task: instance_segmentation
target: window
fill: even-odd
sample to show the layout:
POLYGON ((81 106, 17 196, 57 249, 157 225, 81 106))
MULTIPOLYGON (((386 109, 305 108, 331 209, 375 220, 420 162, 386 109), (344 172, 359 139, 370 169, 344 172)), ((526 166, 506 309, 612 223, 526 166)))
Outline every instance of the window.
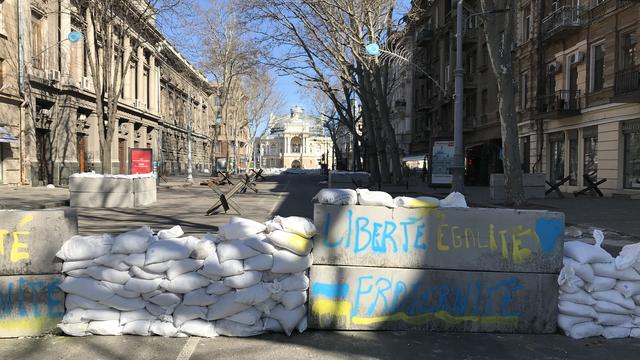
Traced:
POLYGON ((0 34, 5 34, 5 30, 4 11, 4 0, 0 0, 0 34))
POLYGON ((528 72, 524 72, 521 74, 520 91, 520 110, 524 112, 527 109, 528 99, 529 75, 528 72))
POLYGON ((487 89, 483 89, 481 95, 481 111, 483 115, 486 115, 487 114, 488 96, 488 91, 487 89))
POLYGON ((597 156, 598 129, 597 126, 592 126, 594 127, 583 128, 584 152, 584 157, 583 162, 584 170, 584 174, 597 174, 598 161, 597 156))
POLYGON ((578 137, 577 130, 571 130, 568 132, 569 142, 569 174, 570 176, 569 185, 574 186, 578 186, 578 137))
POLYGON ((522 169, 524 174, 530 173, 530 138, 531 137, 527 136, 522 138, 521 147, 522 154, 521 159, 522 165, 522 169))
POLYGON ((522 42, 525 42, 529 40, 531 36, 532 24, 531 10, 531 6, 529 5, 523 9, 522 33, 522 42))
POLYGON ((549 155, 550 162, 549 167, 550 165, 550 179, 553 181, 558 181, 564 178, 564 132, 557 132, 549 135, 549 145, 550 157, 549 155))
POLYGON ((598 44, 592 46, 591 57, 591 87, 592 93, 603 89, 604 85, 604 44, 598 44))
POLYGON ((627 188, 640 189, 640 121, 636 120, 623 123, 624 147, 624 187, 627 188))
POLYGON ((620 42, 620 70, 632 68, 635 64, 635 47, 637 42, 637 38, 635 33, 626 33, 621 35, 620 42))
POLYGON ((482 48, 482 62, 483 66, 487 66, 487 67, 491 64, 489 63, 490 59, 489 58, 488 47, 486 43, 483 43, 482 48))
POLYGON ((3 87, 4 83, 4 59, 0 58, 0 89, 3 87))
POLYGON ((36 13, 32 13, 31 23, 32 49, 32 67, 39 69, 44 69, 44 47, 43 40, 44 36, 43 32, 44 28, 42 22, 42 16, 36 13))

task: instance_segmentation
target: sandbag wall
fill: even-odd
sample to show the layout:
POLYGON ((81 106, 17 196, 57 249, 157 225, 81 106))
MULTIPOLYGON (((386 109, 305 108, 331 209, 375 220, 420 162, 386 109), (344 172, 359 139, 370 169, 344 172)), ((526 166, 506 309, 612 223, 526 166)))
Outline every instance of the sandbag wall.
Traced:
MULTIPOLYGON (((357 329, 376 330, 417 329, 482 332, 551 333, 556 331, 558 275, 561 266, 564 217, 563 213, 501 209, 459 208, 413 208, 377 206, 320 204, 315 204, 314 221, 319 233, 315 238, 314 263, 310 271, 309 327, 323 329, 357 329)), ((395 204, 411 206, 411 199, 396 199, 395 204)), ((349 203, 345 197, 334 197, 337 202, 349 203)))
POLYGON ((179 226, 155 234, 147 227, 127 232, 114 237, 106 234, 98 236, 76 236, 67 241, 56 255, 65 261, 62 270, 67 276, 59 286, 66 294, 66 312, 59 326, 65 333, 74 336, 97 335, 155 335, 175 337, 194 336, 212 337, 217 335, 238 336, 251 336, 270 331, 290 334, 296 329, 301 332, 306 328, 306 306, 309 281, 306 273, 312 261, 310 238, 316 233, 311 220, 296 217, 284 218, 277 217, 265 225, 251 220, 236 218, 221 227, 218 235, 209 234, 201 238, 185 236, 179 226))
POLYGON ((56 324, 61 320, 64 313, 64 294, 58 287, 63 278, 60 274, 61 263, 56 261, 55 254, 65 240, 77 233, 77 216, 74 210, 34 210, 30 211, 0 210, 0 308, 0 337, 16 337, 41 335, 56 328, 56 324))
POLYGON ((640 265, 640 244, 626 245, 615 259, 605 250, 600 247, 604 237, 601 231, 595 230, 594 235, 596 246, 580 241, 567 241, 564 246, 564 265, 557 280, 560 286, 558 324, 567 336, 577 339, 595 336, 602 336, 609 339, 631 337, 640 338, 640 265))

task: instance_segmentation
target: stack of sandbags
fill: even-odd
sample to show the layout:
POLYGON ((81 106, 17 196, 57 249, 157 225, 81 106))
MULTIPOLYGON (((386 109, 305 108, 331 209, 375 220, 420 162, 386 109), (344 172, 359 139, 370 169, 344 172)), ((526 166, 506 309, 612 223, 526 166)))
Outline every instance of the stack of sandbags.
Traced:
POLYGON ((437 208, 435 207, 450 208, 459 207, 466 208, 467 204, 465 198, 461 193, 455 192, 440 200, 436 198, 425 196, 415 197, 399 196, 394 198, 388 193, 381 191, 371 191, 367 189, 323 189, 318 192, 313 199, 321 204, 342 205, 384 206, 390 208, 437 208))
MULTIPOLYGON (((218 335, 237 336, 251 336, 270 331, 291 333, 296 328, 301 332, 306 329, 306 303, 309 280, 306 273, 311 264, 310 244, 287 241, 276 244, 267 239, 266 225, 247 219, 235 218, 229 223, 222 226, 218 235, 207 234, 201 239, 191 236, 185 236, 179 226, 155 234, 147 227, 124 233, 114 238, 109 235, 95 236, 76 236, 67 241, 56 255, 63 260, 63 271, 67 276, 59 287, 66 293, 66 313, 59 327, 66 333, 73 336, 130 334, 180 337, 189 335, 211 337, 218 335)), ((284 234, 303 229, 309 238, 316 233, 311 221, 301 218, 293 222, 280 218, 284 234)), ((274 239, 281 240, 276 233, 274 239)))
POLYGON ((596 244, 591 245, 581 241, 569 241, 564 244, 564 252, 563 267, 557 280, 560 286, 558 326, 569 336, 577 339, 601 335, 608 338, 640 337, 640 278, 638 258, 638 244, 623 248, 623 252, 615 259, 600 246, 604 238, 601 231, 595 230, 593 234, 596 244))

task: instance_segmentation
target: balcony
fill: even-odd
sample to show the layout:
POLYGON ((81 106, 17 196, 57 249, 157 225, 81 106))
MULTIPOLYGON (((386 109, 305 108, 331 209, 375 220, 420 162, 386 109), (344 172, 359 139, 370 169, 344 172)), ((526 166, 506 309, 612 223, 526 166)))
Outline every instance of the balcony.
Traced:
POLYGON ((545 40, 549 40, 558 34, 570 31, 574 31, 580 29, 585 23, 582 17, 582 7, 578 6, 561 6, 543 19, 542 30, 545 40))
POLYGON ((540 97, 539 100, 538 110, 541 115, 548 118, 554 118, 554 119, 572 116, 580 114, 581 105, 580 100, 580 90, 559 90, 553 94, 540 97))
POLYGON ((615 76, 614 101, 619 102, 640 102, 640 64, 626 69, 616 72, 615 76))

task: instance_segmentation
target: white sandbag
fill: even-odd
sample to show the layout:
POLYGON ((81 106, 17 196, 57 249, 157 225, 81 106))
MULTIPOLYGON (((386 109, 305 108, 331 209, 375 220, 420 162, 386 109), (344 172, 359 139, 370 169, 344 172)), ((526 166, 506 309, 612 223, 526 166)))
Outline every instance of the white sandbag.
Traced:
POLYGON ((196 306, 189 306, 181 304, 174 309, 173 316, 174 326, 178 328, 182 325, 187 321, 195 319, 205 319, 208 311, 208 307, 196 306))
POLYGON ((206 292, 209 294, 219 295, 223 295, 231 291, 232 289, 224 284, 222 280, 218 280, 220 281, 212 281, 210 285, 206 288, 206 292))
POLYGON ((435 208, 439 207, 439 199, 431 197, 425 197, 415 198, 403 196, 399 196, 393 199, 396 206, 397 207, 414 209, 417 208, 435 208))
POLYGON ((640 306, 640 295, 634 295, 632 298, 636 304, 636 305, 640 306))
POLYGON ((130 278, 124 286, 124 289, 130 291, 142 294, 151 292, 158 289, 162 279, 159 278, 155 279, 148 279, 130 278))
POLYGON ((168 260, 170 261, 158 262, 160 263, 149 264, 145 265, 142 269, 146 272, 162 275, 164 277, 165 272, 170 268, 174 261, 175 260, 168 260))
POLYGON ((101 280, 106 281, 113 283, 120 284, 125 284, 131 277, 128 271, 121 271, 102 266, 92 266, 87 269, 87 274, 93 278, 97 280, 101 280))
POLYGON ((180 328, 180 331, 189 335, 194 336, 205 337, 209 338, 218 336, 213 323, 211 322, 199 319, 191 320, 184 322, 180 328))
POLYGON ((230 260, 241 260, 255 256, 260 253, 244 244, 244 241, 240 240, 230 240, 220 243, 217 247, 216 252, 217 252, 219 261, 223 263, 230 260))
POLYGON ((262 278, 262 272, 258 271, 247 271, 242 274, 226 277, 223 280, 223 284, 232 288, 239 289, 250 287, 260 282, 262 278))
POLYGON ((162 240, 173 239, 174 239, 178 238, 184 234, 184 233, 180 225, 177 225, 169 229, 160 230, 157 234, 158 239, 162 240))
POLYGON ((130 266, 123 261, 127 258, 127 255, 121 254, 107 254, 109 255, 104 255, 94 260, 95 265, 100 265, 117 270, 121 271, 125 271, 129 270, 130 266))
POLYGON ((140 253, 136 254, 129 254, 124 260, 125 263, 131 266, 131 267, 136 266, 139 268, 145 267, 144 266, 146 255, 145 253, 140 253))
POLYGON ((140 294, 136 292, 131 291, 124 289, 124 285, 120 284, 110 283, 111 282, 102 281, 102 283, 111 289, 114 294, 121 296, 125 298, 135 298, 140 296, 140 294))
POLYGON ((122 329, 123 334, 133 335, 146 336, 151 335, 149 330, 151 325, 151 320, 136 320, 126 323, 123 327, 123 331, 122 329))
POLYGON ((288 273, 276 273, 269 271, 271 272, 264 272, 263 275, 263 281, 266 282, 278 282, 286 278, 292 274, 288 273))
POLYGON ((273 256, 266 254, 260 254, 255 256, 248 258, 243 261, 243 269, 245 270, 264 271, 268 271, 272 268, 273 264, 273 256))
POLYGON ((615 290, 607 290, 605 291, 594 292, 590 295, 592 295, 594 299, 598 300, 607 301, 621 306, 628 309, 633 310, 636 306, 632 299, 623 297, 621 293, 615 290))
POLYGON ((395 208, 396 206, 391 195, 385 192, 381 191, 371 191, 367 189, 355 189, 358 196, 358 204, 365 206, 385 206, 391 208, 395 208))
POLYGON ((152 230, 147 226, 140 227, 141 228, 123 233, 115 237, 111 252, 114 254, 124 254, 141 253, 145 252, 154 239, 152 230))
POLYGON ((266 226, 263 224, 252 220, 239 218, 235 218, 230 223, 220 226, 219 231, 219 235, 228 240, 245 238, 246 237, 266 231, 266 226))
POLYGON ((312 241, 306 238, 299 235, 279 230, 277 230, 268 234, 267 237, 270 242, 278 247, 289 250, 294 253, 300 256, 304 256, 310 253, 313 245, 312 241))
POLYGON ((243 240, 244 244, 257 251, 263 254, 267 254, 271 255, 278 250, 272 245, 266 242, 266 234, 258 234, 250 237, 243 240))
POLYGON ((633 310, 625 308, 617 304, 607 301, 599 300, 593 305, 593 309, 599 313, 606 313, 624 315, 629 315, 633 314, 633 310))
POLYGON ((576 276, 573 267, 569 266, 564 266, 561 270, 557 281, 560 286, 561 291, 568 293, 574 293, 582 289, 585 285, 584 281, 580 278, 576 276))
POLYGON ((452 192, 443 199, 439 201, 439 206, 443 208, 468 208, 464 195, 458 192, 452 192))
POLYGON ((632 328, 630 332, 630 337, 639 338, 640 338, 640 327, 636 327, 638 328, 632 328))
POLYGON ((63 273, 67 273, 71 271, 81 269, 85 269, 93 265, 94 264, 93 260, 82 260, 78 261, 64 261, 62 265, 62 271, 63 273))
POLYGON ((290 336, 292 332, 300 322, 305 315, 306 317, 306 307, 303 305, 297 308, 290 310, 286 310, 281 304, 272 309, 269 316, 277 320, 278 320, 287 336, 290 336))
POLYGON ((264 333, 263 326, 261 321, 251 326, 246 325, 242 324, 232 321, 224 319, 225 320, 219 320, 215 322, 215 329, 218 334, 223 336, 238 337, 247 337, 256 336, 264 333))
POLYGON ((269 233, 276 230, 284 230, 282 224, 281 224, 273 219, 269 220, 268 219, 265 223, 266 228, 266 232, 269 233))
POLYGON ((596 323, 605 326, 619 326, 624 324, 628 324, 632 323, 632 318, 630 315, 626 315, 607 313, 597 313, 596 323))
POLYGON ((594 263, 592 265, 595 275, 604 277, 608 277, 613 278, 619 280, 640 281, 640 274, 632 267, 621 270, 617 270, 614 263, 594 263))
POLYGON ((569 334, 574 325, 585 322, 590 322, 594 320, 592 318, 584 317, 578 317, 560 314, 558 316, 558 327, 563 330, 565 334, 569 334))
POLYGON ((280 224, 282 228, 285 232, 292 233, 303 237, 309 239, 317 234, 317 230, 314 224, 311 220, 304 217, 295 216, 283 217, 279 216, 275 216, 273 221, 280 224))
POLYGON ((110 336, 117 336, 122 334, 123 327, 119 325, 119 320, 108 320, 106 321, 90 321, 87 328, 87 332, 97 335, 110 336))
POLYGON ((253 306, 267 316, 269 316, 271 312, 278 304, 278 302, 272 299, 268 299, 265 301, 257 304, 253 306))
POLYGON ((172 322, 166 321, 157 320, 152 322, 149 330, 153 333, 160 336, 167 337, 175 337, 178 335, 179 329, 174 326, 172 322))
POLYGON ((199 288, 204 287, 210 284, 210 280, 204 276, 193 272, 189 272, 178 276, 172 280, 161 283, 161 287, 170 292, 182 294, 187 293, 199 288))
POLYGON ((568 257, 563 257, 563 264, 565 267, 570 266, 574 269, 575 275, 579 277, 586 282, 592 282, 594 278, 594 274, 592 266, 589 264, 580 263, 568 257))
POLYGON ((192 253, 191 257, 202 260, 206 259, 210 254, 216 251, 216 241, 209 239, 202 239, 196 244, 192 253))
POLYGON ((308 326, 307 317, 305 316, 296 327, 296 328, 299 333, 303 333, 306 330, 308 326))
POLYGON ((580 263, 605 263, 613 261, 613 257, 605 250, 597 246, 588 244, 581 241, 568 241, 564 243, 564 255, 573 259, 580 263))
POLYGON ((223 277, 236 275, 244 273, 243 266, 243 262, 239 260, 229 260, 222 263, 219 260, 216 251, 209 256, 204 260, 203 269, 199 271, 203 275, 213 279, 213 277, 223 277))
POLYGON ((627 269, 631 267, 640 260, 640 243, 636 243, 623 246, 618 256, 614 259, 614 263, 617 270, 622 270, 627 269))
POLYGON ((140 310, 129 311, 125 311, 121 312, 120 317, 120 325, 124 325, 133 321, 146 320, 151 321, 156 319, 156 316, 151 314, 145 309, 138 309, 140 310))
POLYGON ((278 281, 283 291, 303 290, 307 290, 309 287, 309 278, 303 273, 298 273, 289 276, 279 281, 278 281))
POLYGON ((112 309, 88 309, 84 311, 82 317, 82 321, 86 322, 89 321, 106 321, 115 320, 119 321, 120 313, 119 311, 112 309))
POLYGON ((261 303, 265 301, 271 297, 271 293, 267 287, 264 283, 260 283, 253 286, 236 290, 236 296, 235 301, 243 304, 250 305, 255 305, 261 303))
POLYGON ((145 305, 145 309, 151 314, 156 317, 167 314, 170 314, 173 309, 172 308, 168 309, 166 309, 155 304, 148 302, 145 305))
POLYGON ((110 289, 99 281, 88 278, 82 278, 66 277, 59 286, 65 293, 78 295, 91 300, 99 301, 114 296, 110 289))
POLYGON ((616 280, 612 278, 598 276, 594 276, 594 280, 590 283, 586 283, 584 289, 589 292, 602 291, 609 290, 614 288, 616 284, 616 280))
POLYGON ((558 299, 562 301, 567 301, 579 304, 590 305, 594 305, 597 301, 592 297, 590 293, 588 293, 581 289, 580 288, 577 292, 573 293, 567 293, 561 292, 558 299))
POLYGON ((177 295, 172 293, 162 293, 155 296, 151 297, 148 301, 161 307, 166 308, 170 307, 175 306, 181 302, 181 298, 177 295))
POLYGON ((217 302, 209 306, 207 316, 207 320, 216 320, 226 318, 233 315, 245 310, 251 306, 249 305, 239 303, 235 301, 236 297, 235 293, 231 292, 221 296, 217 302))
POLYGON ((173 260, 179 260, 187 258, 191 254, 192 250, 186 243, 170 240, 159 240, 151 243, 146 253, 145 266, 148 265, 173 260))
POLYGON ((226 318, 226 320, 234 321, 235 322, 250 326, 256 324, 260 319, 262 312, 253 307, 247 309, 231 316, 226 318))
POLYGON ((307 299, 307 291, 288 291, 283 293, 280 299, 280 301, 286 310, 291 310, 300 306, 306 303, 307 299))
POLYGON ((595 324, 597 323, 591 322, 580 323, 575 325, 571 330, 568 336, 574 339, 581 339, 589 337, 599 336, 603 334, 604 328, 600 325, 595 324))
POLYGON ((78 308, 83 309, 107 309, 108 306, 101 304, 96 301, 92 300, 73 294, 67 294, 65 297, 65 308, 68 310, 72 310, 78 308))
POLYGON ((150 292, 144 293, 142 294, 142 298, 146 301, 148 301, 150 298, 160 294, 164 293, 164 290, 162 289, 157 289, 150 292))
POLYGON ((345 205, 356 205, 358 202, 358 195, 356 191, 351 189, 321 189, 312 199, 322 204, 345 205))
POLYGON ((212 304, 218 301, 218 296, 213 294, 208 294, 205 288, 199 288, 184 295, 182 303, 183 305, 194 306, 207 306, 212 304))
POLYGON ((57 257, 65 261, 73 261, 95 259, 99 257, 110 253, 111 247, 113 243, 113 238, 107 234, 102 235, 86 236, 76 235, 72 237, 63 244, 61 248, 56 254, 57 257))
POLYGON ((184 259, 182 260, 178 260, 174 261, 166 272, 166 275, 169 280, 173 280, 180 275, 190 272, 194 271, 203 266, 204 260, 190 259, 184 259))
POLYGON ((86 311, 87 310, 79 308, 75 308, 70 310, 68 308, 64 315, 62 319, 62 323, 68 323, 66 324, 86 322, 85 321, 84 319, 84 315, 86 311))
POLYGON ((313 261, 313 254, 311 253, 306 256, 299 256, 292 253, 286 250, 278 250, 274 255, 274 262, 273 266, 271 270, 272 273, 294 273, 301 272, 309 268, 313 261))
POLYGON ((640 295, 640 282, 636 281, 617 281, 616 285, 615 285, 614 289, 622 294, 626 298, 631 298, 636 295, 640 295))
POLYGON ((82 269, 78 269, 67 271, 66 274, 67 276, 76 277, 90 277, 88 273, 86 268, 82 269))
POLYGON ((76 337, 92 335, 87 329, 89 324, 87 323, 74 323, 70 324, 66 323, 60 323, 56 325, 67 335, 72 336, 76 336, 76 337))
POLYGON ((150 272, 148 272, 136 266, 132 266, 129 271, 130 275, 131 275, 136 278, 150 280, 157 279, 161 279, 165 276, 164 275, 150 272))
POLYGON ((562 314, 579 317, 587 317, 595 319, 597 316, 596 312, 592 306, 582 304, 578 304, 566 301, 559 301, 558 306, 559 312, 562 314))
POLYGON ((276 332, 280 333, 285 332, 279 322, 275 319, 267 317, 263 319, 263 328, 265 331, 272 332, 276 332))
POLYGON ((121 296, 117 295, 113 295, 113 296, 107 299, 99 301, 104 304, 112 308, 122 311, 131 311, 145 308, 145 302, 141 297, 135 298, 125 298, 121 296))
POLYGON ((610 327, 605 327, 602 336, 606 338, 607 339, 612 339, 625 338, 629 337, 631 330, 630 328, 621 327, 613 326, 608 326, 610 327))

